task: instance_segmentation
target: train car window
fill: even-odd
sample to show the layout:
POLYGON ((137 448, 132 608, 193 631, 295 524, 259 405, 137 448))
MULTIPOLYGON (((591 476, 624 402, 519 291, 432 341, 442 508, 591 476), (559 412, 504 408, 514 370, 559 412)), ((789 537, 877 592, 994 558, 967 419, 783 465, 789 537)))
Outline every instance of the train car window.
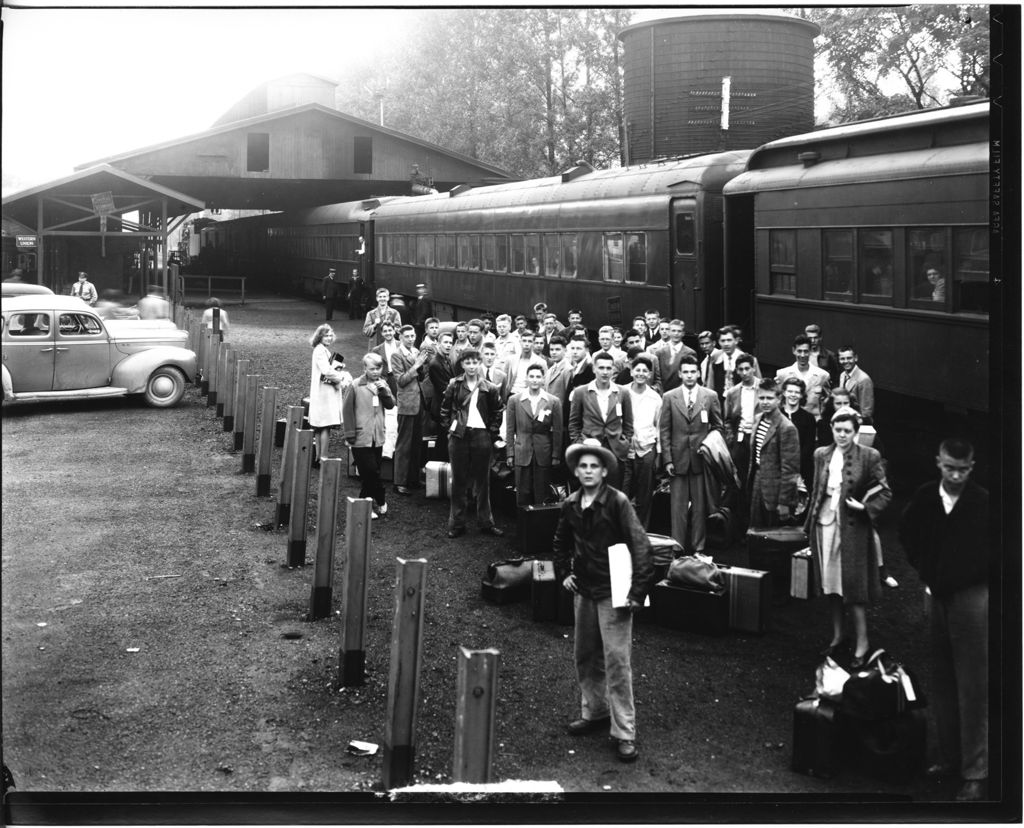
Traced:
POLYGON ((605 281, 623 282, 625 269, 622 233, 604 233, 604 265, 603 272, 605 281))
POLYGON ((384 241, 385 237, 378 235, 375 240, 375 260, 379 262, 385 261, 384 254, 384 241))
POLYGON ((646 233, 630 233, 625 236, 628 267, 626 271, 626 281, 633 283, 646 283, 647 279, 646 246, 646 233))
POLYGON ((507 235, 502 234, 495 237, 495 269, 497 272, 504 273, 508 271, 509 257, 509 239, 507 235))
POLYGON ((458 239, 458 265, 460 269, 467 270, 480 270, 479 236, 459 234, 458 239))
POLYGON ((545 234, 543 238, 544 252, 544 260, 545 276, 558 277, 560 268, 560 240, 558 234, 545 234))
POLYGON ((675 230, 676 240, 676 253, 683 255, 694 255, 696 250, 696 235, 694 215, 689 213, 679 213, 676 217, 676 226, 675 230))
POLYGON ((445 267, 454 269, 458 267, 457 248, 457 239, 455 235, 443 236, 445 246, 444 265, 445 267))
POLYGON ((525 269, 525 237, 522 235, 513 235, 510 237, 511 257, 511 272, 514 274, 523 274, 525 269))
POLYGON ((416 265, 423 267, 432 267, 434 262, 433 236, 423 235, 415 236, 416 242, 416 265))
POLYGON ((527 275, 540 275, 540 236, 537 234, 529 234, 525 236, 525 263, 527 275))
POLYGON ((270 137, 269 133, 250 133, 246 135, 247 145, 246 168, 248 172, 269 172, 269 145, 270 137))
POLYGON ((403 235, 397 235, 395 238, 394 263, 399 264, 406 264, 407 237, 403 235))
POLYGON ((835 301, 852 302, 854 298, 853 285, 853 233, 848 230, 827 230, 822 232, 823 246, 823 264, 824 292, 827 299, 835 301))
POLYGON ((577 250, 578 238, 576 234, 561 234, 562 273, 561 274, 563 278, 576 278, 577 266, 577 250))
POLYGON ((482 248, 482 254, 483 270, 487 272, 495 272, 495 238, 493 234, 486 234, 481 238, 482 248))
POLYGON ((948 228, 922 228, 907 230, 907 260, 908 290, 910 299, 927 303, 926 305, 935 307, 944 306, 946 301, 945 278, 949 271, 948 264, 948 228))
POLYGON ((954 311, 985 314, 989 314, 989 234, 987 228, 959 228, 954 231, 954 247, 956 258, 956 268, 954 274, 954 311))
POLYGON ((884 304, 891 304, 893 293, 893 235, 891 230, 870 229, 858 231, 858 265, 861 278, 860 291, 860 301, 865 303, 884 304))
POLYGON ((775 294, 796 295, 796 231, 790 229, 769 231, 770 268, 769 273, 769 292, 775 294))

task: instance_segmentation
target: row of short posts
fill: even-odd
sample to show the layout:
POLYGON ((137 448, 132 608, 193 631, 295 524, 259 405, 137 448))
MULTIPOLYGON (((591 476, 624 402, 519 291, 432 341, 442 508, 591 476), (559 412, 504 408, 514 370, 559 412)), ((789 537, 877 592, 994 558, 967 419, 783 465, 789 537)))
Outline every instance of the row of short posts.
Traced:
MULTIPOLYGON (((233 449, 242 451, 242 473, 256 473, 256 497, 270 497, 272 450, 277 442, 283 449, 274 525, 287 527, 287 566, 298 567, 306 565, 306 529, 313 446, 313 430, 303 428, 304 406, 287 406, 282 436, 275 418, 278 388, 264 386, 259 417, 259 442, 256 446, 256 418, 259 375, 250 374, 250 360, 241 357, 221 338, 218 309, 214 309, 214 327, 210 330, 183 312, 181 321, 199 345, 197 381, 209 407, 214 407, 225 432, 233 432, 233 449)), ((410 785, 413 780, 427 560, 398 558, 384 741, 382 781, 387 789, 410 785)), ((499 652, 493 649, 474 651, 460 647, 458 656, 455 745, 452 776, 456 782, 486 783, 491 781, 499 652)), ((368 571, 372 498, 346 498, 341 643, 338 656, 338 688, 365 685, 368 571)), ((318 621, 332 613, 334 560, 342 459, 323 459, 320 470, 315 555, 308 621, 318 621)))

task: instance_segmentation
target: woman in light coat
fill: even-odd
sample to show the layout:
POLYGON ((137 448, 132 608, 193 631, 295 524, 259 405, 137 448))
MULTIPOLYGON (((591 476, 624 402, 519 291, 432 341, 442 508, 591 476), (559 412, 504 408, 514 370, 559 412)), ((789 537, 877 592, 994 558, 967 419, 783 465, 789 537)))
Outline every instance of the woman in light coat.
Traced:
POLYGON ((318 327, 309 341, 313 349, 312 354, 308 420, 315 433, 314 441, 316 449, 314 465, 318 466, 321 460, 328 459, 328 451, 331 428, 341 425, 342 399, 344 388, 352 382, 352 376, 332 361, 331 346, 336 338, 332 327, 324 323, 318 327))
POLYGON ((858 445, 855 439, 861 423, 860 415, 851 408, 840 408, 831 418, 834 445, 821 447, 815 451, 812 493, 808 506, 805 528, 809 537, 819 583, 830 604, 833 638, 821 654, 830 656, 843 642, 843 608, 849 606, 854 623, 856 640, 851 666, 857 668, 863 665, 869 649, 865 606, 880 596, 878 565, 873 545, 873 522, 889 503, 892 495, 886 480, 880 454, 875 449, 858 445))

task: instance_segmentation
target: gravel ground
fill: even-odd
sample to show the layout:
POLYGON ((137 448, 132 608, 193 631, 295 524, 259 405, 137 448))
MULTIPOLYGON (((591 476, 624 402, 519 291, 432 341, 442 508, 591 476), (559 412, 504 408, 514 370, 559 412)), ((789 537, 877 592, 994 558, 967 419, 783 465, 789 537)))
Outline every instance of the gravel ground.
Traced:
MULTIPOLYGON (((621 765, 605 737, 571 738, 562 727, 578 711, 569 627, 532 621, 529 603, 494 606, 481 600, 479 582, 487 563, 515 551, 514 520, 503 518, 507 536, 446 538, 447 502, 393 496, 389 516, 372 524, 365 687, 337 690, 340 617, 308 623, 312 567, 287 568, 287 533, 257 527, 273 518, 275 500, 255 497, 255 476, 241 473, 241 457, 196 388, 190 388, 181 406, 160 412, 131 399, 5 407, 3 422, 3 752, 20 792, 380 792, 383 757, 349 755, 345 746, 354 739, 383 744, 397 557, 428 559, 415 762, 417 783, 451 782, 457 647, 501 651, 493 779, 552 780, 569 793, 809 794, 846 803, 878 798, 895 803, 948 801, 954 789, 921 778, 897 787, 850 770, 828 781, 790 771, 793 704, 813 688, 816 652, 829 633, 824 604, 797 600, 772 609, 772 629, 763 636, 736 633, 720 638, 677 632, 642 621, 635 627, 634 669, 641 760, 621 765)), ((257 297, 230 312, 232 341, 264 383, 278 386, 278 408, 298 403, 308 390, 310 350, 306 340, 323 316, 314 303, 279 297, 257 297)), ((897 503, 882 524, 889 568, 902 585, 868 611, 872 642, 893 651, 927 683, 922 587, 893 538, 897 503)), ((364 343, 356 322, 336 320, 338 347, 355 366, 364 343)), ((310 563, 315 547, 316 485, 308 512, 310 563)), ((715 556, 726 563, 747 563, 739 546, 715 556)), ((358 496, 357 482, 344 476, 342 495, 358 496)), ((339 554, 334 605, 340 610, 341 563, 339 554)))

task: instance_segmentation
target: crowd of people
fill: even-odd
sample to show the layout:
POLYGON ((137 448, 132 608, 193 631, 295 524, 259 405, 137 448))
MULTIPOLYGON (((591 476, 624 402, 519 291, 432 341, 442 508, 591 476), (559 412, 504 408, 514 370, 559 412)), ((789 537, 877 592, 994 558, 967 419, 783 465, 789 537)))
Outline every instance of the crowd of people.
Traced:
MULTIPOLYGON (((630 327, 589 326, 579 310, 569 309, 564 321, 540 302, 527 314, 484 314, 464 322, 437 318, 426 286, 420 286, 404 320, 388 289, 380 286, 362 324, 367 343, 358 379, 332 360, 333 330, 325 323, 314 333, 309 420, 317 434, 318 458, 327 456, 330 428, 340 425, 360 474, 361 496, 374 499, 373 518, 387 514, 387 492, 380 475, 383 456, 394 457, 394 492, 406 497, 418 490, 429 440, 436 458, 450 461, 449 538, 465 535, 471 501, 480 533, 501 536, 490 505, 490 480, 503 466, 513 471, 518 506, 563 501, 554 543, 555 565, 566 589, 575 593, 577 673, 583 702, 581 717, 568 726, 574 735, 610 728, 621 761, 637 757, 629 657, 632 613, 640 607, 653 576, 647 532, 656 495, 667 488, 671 535, 688 555, 708 550, 708 516, 725 514, 739 529, 802 525, 808 534, 818 583, 829 602, 832 634, 820 655, 830 656, 846 645, 844 615, 852 618, 851 668, 863 666, 870 652, 866 607, 880 596, 881 585, 898 586, 885 570, 875 519, 892 501, 874 422, 876 410, 873 384, 851 344, 829 350, 820 326, 811 322, 792 339, 793 363, 765 377, 756 356, 744 350, 742 331, 733 324, 688 336, 683 319, 666 319, 654 308, 633 319, 630 327), (607 547, 616 540, 626 544, 633 559, 633 582, 626 603, 611 607, 607 547)), ((988 764, 979 755, 978 677, 964 673, 963 636, 975 642, 982 598, 973 591, 967 600, 951 601, 936 632, 947 678, 945 733, 972 726, 964 768, 966 798, 976 798, 988 764), (974 706, 967 725, 950 724, 967 697, 974 706)), ((973 449, 946 441, 938 459, 944 476, 963 483, 973 462, 973 449)), ((934 569, 917 516, 904 531, 918 558, 910 558, 928 580, 934 569)), ((922 501, 918 514, 950 506, 945 495, 922 501)), ((946 744, 946 762, 935 769, 949 770, 957 749, 946 744)), ((335 304, 324 289, 329 320, 335 304)), ((952 549, 938 566, 952 567, 952 549)), ((982 496, 970 488, 972 509, 982 496)))

